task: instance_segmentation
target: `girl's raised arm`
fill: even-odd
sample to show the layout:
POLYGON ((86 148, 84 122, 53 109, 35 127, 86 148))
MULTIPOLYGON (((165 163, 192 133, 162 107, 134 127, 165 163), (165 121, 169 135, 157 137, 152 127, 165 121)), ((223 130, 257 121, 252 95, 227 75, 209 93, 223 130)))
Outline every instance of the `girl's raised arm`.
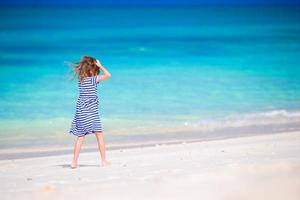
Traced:
POLYGON ((101 72, 102 69, 103 73, 102 75, 98 75, 97 78, 97 83, 101 81, 106 80, 111 77, 111 75, 101 64, 97 58, 96 61, 97 61, 96 64, 99 68, 101 72))

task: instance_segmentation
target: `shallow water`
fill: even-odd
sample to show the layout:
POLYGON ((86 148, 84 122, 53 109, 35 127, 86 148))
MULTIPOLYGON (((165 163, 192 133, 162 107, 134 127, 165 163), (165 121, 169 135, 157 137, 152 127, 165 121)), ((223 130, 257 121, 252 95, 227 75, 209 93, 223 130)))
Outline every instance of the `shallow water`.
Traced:
POLYGON ((1 7, 0 40, 0 96, 0 138, 0 148, 41 144, 63 143, 74 137, 68 133, 73 116, 78 95, 76 80, 68 81, 70 69, 64 61, 78 61, 82 55, 96 56, 111 73, 112 77, 98 86, 98 94, 100 98, 100 112, 102 117, 104 131, 107 137, 120 135, 124 136, 139 135, 165 134, 178 132, 214 130, 230 127, 298 123, 300 119, 300 7, 253 7, 151 7, 95 7, 91 9, 52 7, 44 8, 18 7, 1 7), (36 142, 42 138, 45 142, 36 142))

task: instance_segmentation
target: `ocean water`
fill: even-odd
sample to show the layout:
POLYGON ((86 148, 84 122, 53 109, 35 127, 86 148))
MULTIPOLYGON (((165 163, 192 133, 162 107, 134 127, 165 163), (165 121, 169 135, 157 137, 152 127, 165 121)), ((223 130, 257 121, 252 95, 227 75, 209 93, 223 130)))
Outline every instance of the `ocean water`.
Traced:
POLYGON ((186 133, 193 132, 199 136, 210 131, 232 128, 241 128, 261 126, 275 127, 282 125, 280 130, 284 131, 300 126, 300 7, 240 7, 213 7, 29 7, 0 7, 0 28, 0 149, 14 147, 30 147, 42 145, 58 145, 67 146, 75 137, 68 133, 75 110, 78 93, 76 79, 69 80, 71 72, 65 61, 77 62, 83 54, 97 57, 113 76, 98 85, 98 94, 100 98, 100 110, 105 136, 110 143, 126 141, 133 141, 136 137, 142 142, 152 137, 172 139, 175 133, 184 137, 186 133))

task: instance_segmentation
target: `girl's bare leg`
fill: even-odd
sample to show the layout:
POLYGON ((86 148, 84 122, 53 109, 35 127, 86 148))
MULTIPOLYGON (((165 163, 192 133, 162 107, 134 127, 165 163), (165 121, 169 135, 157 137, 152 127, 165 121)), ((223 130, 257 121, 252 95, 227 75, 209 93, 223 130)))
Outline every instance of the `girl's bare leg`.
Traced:
POLYGON ((103 132, 95 132, 95 133, 97 140, 98 144, 98 148, 100 152, 102 163, 101 165, 104 166, 106 166, 110 164, 110 162, 106 160, 106 151, 104 139, 102 133, 103 132))
POLYGON ((80 136, 79 138, 78 136, 74 146, 74 155, 73 160, 71 166, 71 168, 76 168, 77 166, 78 159, 81 147, 84 140, 84 136, 80 136))

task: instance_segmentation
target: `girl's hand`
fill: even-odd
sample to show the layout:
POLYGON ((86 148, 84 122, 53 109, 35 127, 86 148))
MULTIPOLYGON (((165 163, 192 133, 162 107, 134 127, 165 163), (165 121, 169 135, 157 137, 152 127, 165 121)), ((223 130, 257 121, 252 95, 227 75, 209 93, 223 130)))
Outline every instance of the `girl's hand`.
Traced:
POLYGON ((96 64, 98 67, 102 67, 102 66, 99 60, 97 58, 96 60, 96 64))

